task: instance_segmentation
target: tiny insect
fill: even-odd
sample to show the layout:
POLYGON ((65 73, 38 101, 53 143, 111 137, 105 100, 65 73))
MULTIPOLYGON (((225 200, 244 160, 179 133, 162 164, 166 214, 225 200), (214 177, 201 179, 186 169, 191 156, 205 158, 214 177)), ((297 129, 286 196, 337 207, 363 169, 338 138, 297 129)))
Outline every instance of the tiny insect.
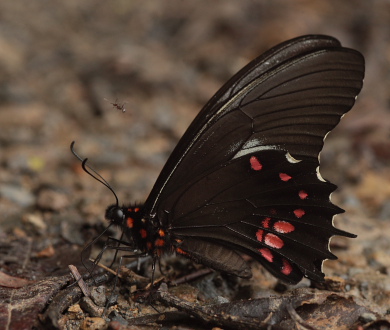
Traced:
MULTIPOLYGON (((120 239, 110 238, 96 260, 108 249, 126 251, 133 257, 152 256, 154 265, 163 254, 172 253, 183 256, 212 269, 245 278, 252 277, 251 268, 243 254, 262 264, 273 276, 287 283, 296 284, 304 277, 317 281, 323 281, 322 263, 327 259, 338 259, 328 248, 332 236, 338 235, 352 238, 356 236, 333 226, 333 217, 344 211, 330 201, 330 195, 337 187, 321 177, 319 171, 319 155, 327 135, 352 107, 362 87, 365 68, 363 57, 358 51, 343 47, 335 38, 319 35, 308 35, 289 40, 271 49, 251 62, 230 79, 211 99, 196 117, 170 156, 145 203, 121 206, 111 186, 79 156, 75 152, 72 143, 72 151, 82 162, 84 170, 111 190, 117 202, 106 209, 105 217, 110 226, 89 244, 96 242, 113 224, 123 231, 120 239)), ((124 107, 116 102, 112 105, 121 111, 124 107)))
POLYGON ((125 112, 126 111, 125 104, 128 102, 121 103, 123 104, 118 103, 118 99, 115 100, 115 102, 112 102, 105 98, 103 99, 108 102, 112 105, 112 106, 118 110, 123 111, 121 112, 125 112))

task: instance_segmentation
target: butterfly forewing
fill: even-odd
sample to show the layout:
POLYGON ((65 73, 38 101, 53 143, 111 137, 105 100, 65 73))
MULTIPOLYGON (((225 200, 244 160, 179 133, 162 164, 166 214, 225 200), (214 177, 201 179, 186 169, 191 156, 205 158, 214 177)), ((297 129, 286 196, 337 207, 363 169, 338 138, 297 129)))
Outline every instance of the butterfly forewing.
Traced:
POLYGON ((284 66, 283 70, 261 81, 240 103, 240 109, 254 120, 253 134, 243 147, 244 150, 266 145, 274 145, 289 151, 290 154, 299 159, 306 157, 317 158, 322 148, 324 136, 337 125, 341 116, 353 106, 355 99, 361 88, 363 75, 361 56, 357 53, 342 49, 331 49, 293 60, 284 66))
POLYGON ((364 74, 364 60, 360 53, 343 47, 333 38, 322 36, 306 36, 283 43, 253 61, 232 78, 206 105, 193 122, 176 147, 159 177, 145 205, 146 218, 167 229, 177 252, 217 269, 246 277, 248 273, 247 267, 235 251, 244 252, 262 263, 274 275, 290 283, 297 283, 304 275, 316 280, 324 279, 320 268, 324 259, 335 258, 327 246, 332 235, 354 236, 333 227, 333 216, 343 211, 329 201, 329 196, 336 186, 323 180, 318 173, 319 157, 325 135, 336 126, 342 115, 352 107, 361 88, 364 74), (220 260, 222 251, 234 255, 234 266, 220 260))

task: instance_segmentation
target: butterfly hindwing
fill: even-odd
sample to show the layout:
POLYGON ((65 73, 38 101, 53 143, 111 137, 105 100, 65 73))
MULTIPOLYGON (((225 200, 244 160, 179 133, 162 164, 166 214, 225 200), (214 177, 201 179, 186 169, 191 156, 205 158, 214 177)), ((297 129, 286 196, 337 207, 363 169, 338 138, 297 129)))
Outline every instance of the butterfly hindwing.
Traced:
POLYGON ((320 269, 323 259, 334 259, 334 255, 329 252, 328 245, 330 237, 334 235, 350 235, 333 227, 332 220, 334 215, 343 211, 329 201, 329 195, 336 187, 332 184, 321 180, 318 176, 315 162, 297 162, 289 155, 277 150, 267 150, 233 160, 224 166, 224 178, 219 177, 220 171, 209 173, 180 196, 178 205, 196 205, 170 214, 171 230, 174 236, 184 240, 201 239, 211 242, 219 241, 221 245, 228 246, 252 256, 269 268, 274 264, 276 268, 289 264, 292 270, 294 265, 299 265, 291 278, 282 273, 278 274, 290 283, 292 278, 301 278, 303 274, 309 274, 311 278, 319 280, 323 277, 320 269), (214 182, 201 195, 198 205, 192 198, 192 192, 208 186, 207 182, 214 182))

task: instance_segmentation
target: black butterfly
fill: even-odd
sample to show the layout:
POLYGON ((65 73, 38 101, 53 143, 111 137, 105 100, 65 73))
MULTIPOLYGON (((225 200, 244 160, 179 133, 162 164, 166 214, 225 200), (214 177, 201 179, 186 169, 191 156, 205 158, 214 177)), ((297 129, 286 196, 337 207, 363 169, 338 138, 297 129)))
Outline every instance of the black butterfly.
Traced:
POLYGON ((343 47, 335 38, 310 34, 287 41, 271 49, 247 65, 226 83, 210 100, 192 123, 170 156, 145 204, 119 207, 118 203, 107 208, 105 219, 122 228, 126 239, 121 239, 122 250, 136 250, 154 257, 155 262, 163 253, 175 252, 213 269, 246 278, 251 277, 251 269, 240 253, 247 254, 259 262, 276 277, 288 283, 298 283, 304 276, 317 281, 323 281, 322 264, 325 259, 337 259, 329 250, 329 239, 334 235, 357 237, 333 226, 333 216, 344 211, 330 202, 330 195, 337 187, 324 180, 319 173, 319 154, 326 136, 338 123, 343 115, 351 109, 361 88, 364 75, 364 58, 359 52, 343 47))

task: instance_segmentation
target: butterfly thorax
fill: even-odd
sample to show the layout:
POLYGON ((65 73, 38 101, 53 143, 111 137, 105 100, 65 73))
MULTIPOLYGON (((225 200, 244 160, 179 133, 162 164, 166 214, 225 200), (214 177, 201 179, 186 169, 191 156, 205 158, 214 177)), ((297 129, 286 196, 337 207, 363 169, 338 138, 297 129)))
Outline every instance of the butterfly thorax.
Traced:
POLYGON ((161 255, 168 250, 171 245, 169 243, 169 237, 165 231, 154 224, 151 220, 147 218, 143 205, 133 205, 120 207, 116 205, 112 205, 107 208, 106 215, 106 219, 118 226, 123 230, 128 241, 131 242, 135 249, 151 255, 161 255))

